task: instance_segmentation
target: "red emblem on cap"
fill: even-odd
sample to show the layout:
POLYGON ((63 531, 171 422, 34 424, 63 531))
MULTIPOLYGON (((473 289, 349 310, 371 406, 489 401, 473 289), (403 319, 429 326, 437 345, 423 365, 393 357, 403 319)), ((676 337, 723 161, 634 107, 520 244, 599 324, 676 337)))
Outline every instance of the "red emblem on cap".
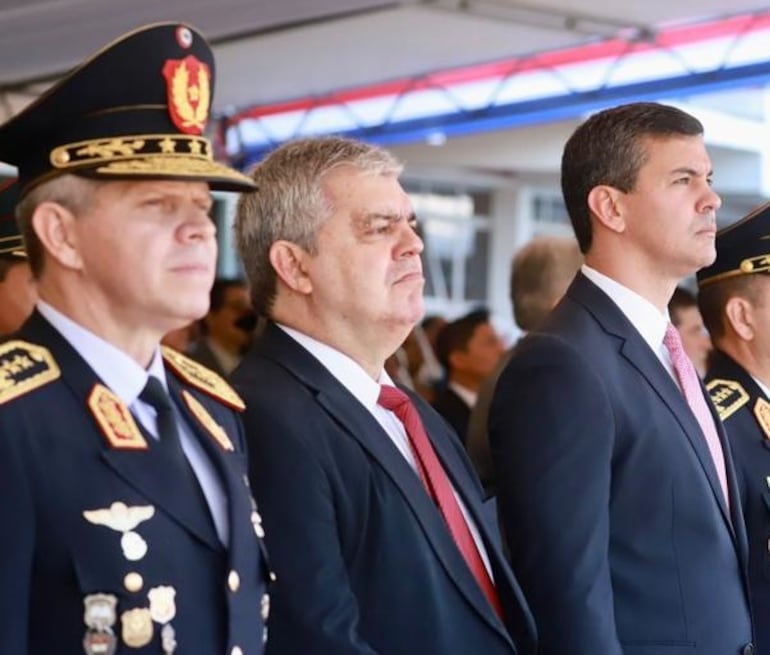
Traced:
POLYGON ((191 55, 181 60, 167 60, 163 68, 163 74, 166 80, 167 88, 169 114, 175 126, 183 133, 201 135, 207 123, 210 106, 210 72, 208 66, 191 55))

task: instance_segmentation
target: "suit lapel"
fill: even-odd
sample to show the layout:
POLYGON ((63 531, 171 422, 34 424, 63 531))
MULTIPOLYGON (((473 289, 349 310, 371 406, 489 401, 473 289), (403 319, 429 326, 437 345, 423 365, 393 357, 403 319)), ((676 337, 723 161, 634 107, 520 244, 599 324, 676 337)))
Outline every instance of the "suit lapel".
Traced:
MULTIPOLYGON (((256 508, 249 505, 250 495, 246 474, 247 466, 246 454, 242 452, 226 451, 206 429, 198 418, 194 416, 186 402, 182 401, 181 387, 171 373, 167 377, 169 388, 177 406, 194 435, 198 440, 212 463, 222 485, 222 489, 228 500, 230 535, 229 543, 231 551, 245 543, 250 547, 256 540, 266 562, 266 552, 261 539, 245 538, 241 536, 241 531, 248 532, 252 531, 252 522, 247 519, 256 508)), ((218 537, 215 533, 213 537, 221 547, 218 537)))
MULTIPOLYGON (((710 485, 714 499, 717 504, 729 530, 735 536, 733 526, 709 449, 699 424, 679 388, 650 347, 613 301, 601 290, 579 273, 568 293, 591 313, 606 331, 619 339, 621 355, 639 371, 672 414, 682 429, 710 485)), ((722 440, 723 432, 720 421, 714 417, 722 440)), ((701 391, 705 396, 706 392, 701 383, 701 391)), ((707 403, 711 409, 711 404, 707 397, 707 403)))
MULTIPOLYGON (((102 436, 101 428, 93 418, 95 432, 99 433, 97 447, 104 462, 119 476, 154 505, 164 510, 170 517, 215 550, 223 547, 217 538, 207 508, 205 515, 201 509, 189 496, 188 489, 178 486, 176 476, 170 473, 175 465, 160 448, 153 448, 154 438, 146 432, 138 421, 135 421, 148 445, 147 450, 127 450, 111 447, 102 436)), ((60 367, 63 380, 72 391, 83 411, 90 414, 87 404, 87 400, 95 384, 103 382, 59 332, 41 316, 36 311, 25 325, 20 336, 47 345, 60 367)))
MULTIPOLYGON (((460 495, 467 510, 475 524, 486 547, 488 557, 495 574, 495 583, 498 589, 506 588, 512 590, 515 600, 513 609, 507 604, 509 611, 518 611, 522 616, 522 620, 515 622, 516 625, 527 626, 529 635, 516 635, 521 639, 531 639, 536 633, 535 622, 523 593, 513 576, 509 567, 503 560, 495 540, 489 532, 487 520, 480 512, 481 489, 477 498, 469 497, 468 478, 467 469, 452 444, 454 437, 448 433, 443 421, 423 403, 412 398, 421 416, 425 429, 442 464, 456 492, 460 495), (446 439, 437 439, 435 436, 442 433, 446 435, 446 439)), ((518 645, 523 648, 524 643, 518 645)))
MULTIPOLYGON (((421 527, 428 542, 449 576, 468 601, 490 625, 510 642, 510 637, 492 610, 454 542, 442 516, 428 495, 418 476, 368 410, 308 352, 274 325, 269 325, 261 338, 260 347, 263 356, 270 358, 289 370, 307 386, 314 389, 319 403, 351 438, 355 440, 389 476, 421 527)), ((457 490, 462 493, 456 473, 448 470, 457 490)), ((442 448, 439 459, 448 459, 442 448)), ((480 523, 479 517, 473 517, 480 523)))

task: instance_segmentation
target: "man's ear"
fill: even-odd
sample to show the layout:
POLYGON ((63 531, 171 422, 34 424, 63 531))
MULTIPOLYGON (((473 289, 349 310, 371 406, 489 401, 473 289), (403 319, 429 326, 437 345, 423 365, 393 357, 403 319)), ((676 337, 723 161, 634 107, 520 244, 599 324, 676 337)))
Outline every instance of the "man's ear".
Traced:
POLYGON ((757 328, 753 313, 753 308, 747 299, 739 296, 734 296, 729 298, 725 304, 724 311, 725 319, 734 332, 744 341, 750 341, 754 339, 757 328))
POLYGON ((588 195, 588 206, 591 212, 601 224, 611 231, 619 234, 624 232, 626 228, 625 219, 622 209, 622 192, 615 188, 607 185, 599 185, 592 188, 588 195))
POLYGON ((306 295, 312 293, 313 287, 308 271, 307 262, 310 255, 300 246, 292 242, 280 239, 272 244, 269 253, 269 259, 279 279, 288 287, 295 292, 306 295))
POLYGON ((77 220, 73 213, 58 203, 51 201, 45 201, 36 207, 31 219, 32 225, 36 235, 49 255, 63 267, 75 270, 82 270, 83 262, 80 252, 80 242, 76 224, 77 220))

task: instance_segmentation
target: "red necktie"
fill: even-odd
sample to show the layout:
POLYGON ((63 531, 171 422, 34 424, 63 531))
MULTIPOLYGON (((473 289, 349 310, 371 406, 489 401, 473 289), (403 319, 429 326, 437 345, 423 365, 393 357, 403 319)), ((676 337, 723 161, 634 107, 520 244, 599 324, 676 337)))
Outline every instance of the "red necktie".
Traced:
POLYGON ((407 395, 393 386, 382 385, 378 401, 380 405, 396 414, 403 424, 409 439, 416 460, 418 472, 429 494, 438 507, 446 522, 453 538, 470 569, 495 612, 502 618, 503 614, 498 595, 455 496, 449 479, 427 435, 417 410, 407 395))
POLYGON ((663 342, 670 355, 674 370, 686 400, 693 412, 701 428, 711 455, 725 500, 729 507, 729 496, 727 486, 724 456, 714 421, 704 397, 699 379, 692 363, 685 351, 678 331, 670 322, 666 329, 663 342))

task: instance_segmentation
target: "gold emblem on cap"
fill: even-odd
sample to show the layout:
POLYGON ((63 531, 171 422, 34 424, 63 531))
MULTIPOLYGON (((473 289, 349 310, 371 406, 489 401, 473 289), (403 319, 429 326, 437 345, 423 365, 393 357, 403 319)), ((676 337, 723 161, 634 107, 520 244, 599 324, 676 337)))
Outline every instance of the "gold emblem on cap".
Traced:
POLYGON ((160 624, 166 624, 173 620, 176 615, 175 596, 177 591, 171 586, 158 586, 151 589, 148 593, 148 597, 150 604, 150 613, 153 620, 160 624))
POLYGON ((762 398, 758 398, 754 407, 754 415, 763 431, 765 438, 770 439, 770 403, 762 398))
POLYGON ((60 377, 60 370, 48 349, 24 341, 14 340, 0 345, 0 405, 10 401, 43 386, 60 377))
POLYGON ((167 60, 164 65, 163 72, 167 85, 169 114, 176 127, 183 133, 202 134, 208 120, 211 96, 209 67, 191 54, 181 60, 167 60))
POLYGON ((133 417, 124 403, 104 385, 96 383, 89 396, 87 403, 103 434, 110 446, 117 449, 138 450, 144 450, 148 448, 147 443, 137 427, 133 417))
POLYGON ((214 419, 201 403, 191 394, 187 390, 183 390, 182 395, 188 407, 194 415, 203 426, 213 437, 222 448, 227 451, 234 451, 234 446, 224 430, 214 419))
POLYGON ((770 255, 766 254, 756 256, 742 260, 739 267, 741 272, 746 274, 753 273, 764 272, 770 270, 770 255))
POLYGON ((153 632, 153 625, 149 609, 145 608, 136 608, 122 612, 121 617, 122 630, 121 634, 123 642, 128 646, 134 648, 140 648, 145 646, 152 640, 153 632))
POLYGON ((245 405, 243 401, 227 382, 220 376, 186 356, 163 345, 162 352, 165 362, 177 377, 194 387, 204 392, 234 409, 241 411, 245 409, 245 405))

